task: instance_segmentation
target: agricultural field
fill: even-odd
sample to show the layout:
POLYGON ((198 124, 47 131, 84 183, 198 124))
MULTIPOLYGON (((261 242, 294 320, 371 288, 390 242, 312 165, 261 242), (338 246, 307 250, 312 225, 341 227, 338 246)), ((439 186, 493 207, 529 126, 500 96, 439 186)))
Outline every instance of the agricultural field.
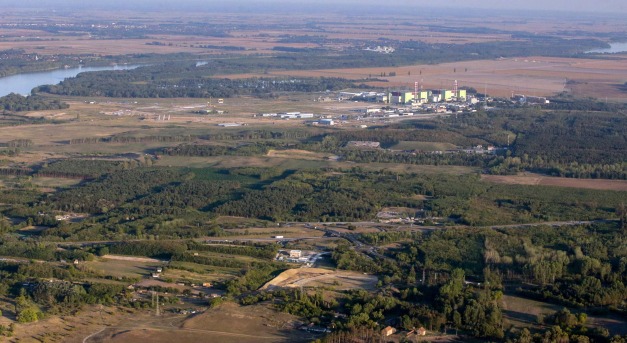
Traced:
MULTIPOLYGON (((217 11, 210 13, 183 13, 175 11, 167 14, 163 13, 110 12, 103 11, 89 11, 84 15, 96 21, 105 20, 113 15, 119 20, 132 21, 137 24, 160 24, 172 22, 172 18, 185 18, 190 22, 205 21, 209 16, 212 22, 229 22, 235 27, 246 27, 248 23, 263 21, 268 26, 252 29, 240 28, 230 30, 230 35, 225 37, 212 37, 200 34, 196 35, 154 34, 141 39, 131 37, 124 39, 97 39, 84 35, 66 35, 34 29, 0 29, 2 36, 0 47, 4 49, 11 47, 23 47, 29 51, 47 54, 57 54, 75 51, 82 53, 103 53, 112 54, 187 52, 206 53, 212 51, 202 45, 218 46, 223 45, 243 48, 237 53, 270 52, 274 46, 286 46, 298 48, 319 46, 315 43, 286 42, 282 37, 284 33, 276 26, 287 23, 293 23, 295 17, 282 14, 234 14, 217 11), (40 40, 40 44, 32 44, 33 39, 40 40), (156 41, 161 44, 148 44, 156 41), (53 37, 54 41, 46 41, 53 37)), ((351 40, 372 39, 372 32, 376 32, 377 38, 407 40, 413 39, 431 43, 464 44, 475 42, 495 42, 513 39, 508 33, 470 33, 433 30, 431 26, 441 24, 438 17, 423 16, 419 22, 391 23, 387 17, 360 16, 358 26, 345 15, 338 13, 329 13, 323 18, 313 15, 300 14, 299 21, 306 22, 314 19, 318 27, 328 30, 323 37, 335 42, 329 45, 335 48, 346 48, 351 40)), ((573 23, 556 20, 549 24, 544 20, 508 21, 506 27, 513 31, 533 31, 539 34, 549 34, 571 30, 574 25, 585 25, 595 32, 604 33, 619 30, 622 23, 618 20, 607 20, 590 25, 592 19, 582 18, 573 23)), ((467 16, 449 24, 458 31, 476 26, 479 18, 472 16, 467 16)), ((504 28, 503 18, 481 16, 480 21, 481 25, 496 31, 504 28)), ((291 25, 292 32, 299 36, 320 36, 320 29, 291 25)), ((4 21, 9 22, 20 18, 20 12, 15 12, 4 17, 4 21)), ((63 20, 63 16, 50 16, 50 20, 63 20)), ((575 38, 581 37, 574 33, 575 38)))
POLYGON ((391 147, 391 149, 398 150, 408 150, 431 151, 443 151, 455 149, 458 147, 450 143, 428 142, 404 141, 402 141, 397 144, 391 147))
MULTIPOLYGON (((525 94, 537 96, 550 96, 567 90, 577 97, 593 97, 618 101, 624 100, 624 92, 619 88, 625 81, 624 75, 627 70, 625 58, 620 56, 613 60, 554 58, 538 56, 532 56, 523 58, 509 58, 436 64, 432 65, 422 64, 413 66, 316 70, 298 71, 281 71, 271 72, 270 75, 280 76, 323 77, 339 77, 351 79, 364 79, 367 84, 377 87, 391 87, 413 89, 415 81, 426 89, 451 88, 456 79, 461 86, 473 87, 494 96, 508 97, 514 94, 525 94), (394 77, 378 76, 382 73, 397 73, 394 77), (366 81, 374 75, 379 81, 366 81)), ((231 78, 246 78, 254 76, 262 77, 258 74, 243 74, 241 75, 227 75, 231 78)))

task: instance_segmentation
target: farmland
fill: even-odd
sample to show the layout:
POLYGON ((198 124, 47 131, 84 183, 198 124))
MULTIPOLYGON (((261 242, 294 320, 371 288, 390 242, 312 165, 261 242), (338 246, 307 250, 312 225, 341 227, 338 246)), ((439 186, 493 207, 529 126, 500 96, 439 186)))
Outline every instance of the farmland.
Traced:
MULTIPOLYGON (((423 64, 411 66, 344 69, 333 69, 298 71, 279 71, 270 73, 276 76, 295 76, 308 77, 312 76, 337 77, 352 79, 367 79, 373 75, 377 76, 378 81, 366 82, 372 86, 381 87, 413 88, 414 82, 419 82, 425 88, 449 87, 455 79, 462 85, 472 87, 496 96, 508 97, 512 94, 532 94, 536 96, 548 96, 569 90, 577 97, 595 97, 617 101, 624 99, 624 93, 619 88, 625 81, 624 75, 627 69, 624 57, 613 60, 554 58, 538 56, 529 57, 457 62, 431 65, 423 64), (379 77, 382 72, 396 72, 396 77, 379 77)), ((258 74, 245 74, 241 75, 228 75, 228 77, 242 77, 263 76, 258 74)))

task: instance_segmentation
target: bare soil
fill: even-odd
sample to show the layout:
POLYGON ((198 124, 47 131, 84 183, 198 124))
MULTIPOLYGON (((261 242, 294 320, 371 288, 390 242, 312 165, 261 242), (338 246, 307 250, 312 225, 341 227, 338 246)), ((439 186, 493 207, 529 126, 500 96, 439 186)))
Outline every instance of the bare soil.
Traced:
POLYGON ((261 289, 264 290, 271 290, 282 287, 293 288, 301 287, 305 286, 309 287, 314 286, 334 286, 341 290, 348 289, 374 289, 374 286, 378 280, 376 276, 363 274, 355 272, 343 271, 336 271, 328 269, 316 268, 299 268, 285 271, 272 280, 265 284, 261 289))

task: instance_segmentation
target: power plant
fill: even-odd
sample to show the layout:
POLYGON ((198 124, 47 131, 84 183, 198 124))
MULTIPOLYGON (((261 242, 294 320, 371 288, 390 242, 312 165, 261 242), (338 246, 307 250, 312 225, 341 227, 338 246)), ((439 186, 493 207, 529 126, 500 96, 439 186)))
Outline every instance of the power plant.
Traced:
POLYGON ((467 101, 467 93, 465 89, 459 89, 457 80, 456 79, 452 90, 445 89, 423 90, 421 85, 419 90, 419 82, 414 82, 414 91, 396 91, 388 92, 387 99, 387 103, 392 104, 418 104, 457 101, 467 101))

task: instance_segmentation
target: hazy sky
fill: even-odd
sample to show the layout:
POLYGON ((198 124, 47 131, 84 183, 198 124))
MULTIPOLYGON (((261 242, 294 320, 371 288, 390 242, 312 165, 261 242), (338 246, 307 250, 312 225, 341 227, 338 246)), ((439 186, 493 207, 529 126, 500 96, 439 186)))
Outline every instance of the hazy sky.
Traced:
POLYGON ((145 8, 149 10, 167 9, 168 10, 193 8, 210 10, 215 8, 232 9, 260 8, 289 10, 308 9, 318 7, 325 7, 331 10, 335 9, 343 11, 350 10, 351 7, 366 8, 374 10, 378 7, 390 9, 396 7, 400 9, 411 7, 418 8, 422 7, 441 8, 447 7, 504 10, 560 11, 598 13, 627 13, 627 0, 481 0, 396 0, 392 2, 381 0, 226 0, 99 0, 0 0, 0 6, 4 8, 12 8, 25 6, 46 8, 55 7, 90 7, 114 9, 119 8, 145 8))
POLYGON ((623 12, 627 13, 627 0, 534 0, 524 0, 520 1, 500 0, 447 0, 443 2, 449 5, 468 7, 511 9, 554 10, 561 10, 585 12, 605 12, 610 13, 623 12))

